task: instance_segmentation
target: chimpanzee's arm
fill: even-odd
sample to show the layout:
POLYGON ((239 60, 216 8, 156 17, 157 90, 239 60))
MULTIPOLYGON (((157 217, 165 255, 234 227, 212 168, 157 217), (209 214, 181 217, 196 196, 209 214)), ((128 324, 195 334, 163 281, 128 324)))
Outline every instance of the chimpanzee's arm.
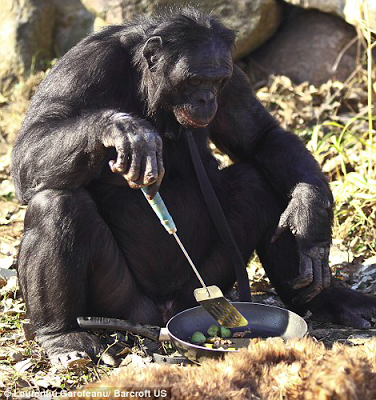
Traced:
POLYGON ((98 175, 107 160, 107 148, 114 147, 117 152, 117 159, 111 166, 112 171, 122 175, 132 187, 147 185, 160 180, 163 173, 161 139, 153 127, 146 121, 128 113, 129 104, 137 103, 137 89, 134 84, 134 75, 127 46, 121 38, 119 27, 111 27, 105 31, 88 37, 66 54, 49 73, 40 86, 31 103, 13 151, 12 162, 12 172, 18 196, 22 202, 27 203, 36 192, 49 188, 60 189, 74 189, 85 185, 98 175))
POLYGON ((117 172, 124 176, 130 186, 135 188, 139 185, 148 185, 160 180, 163 175, 162 148, 162 141, 158 134, 151 125, 144 120, 111 110, 101 110, 60 120, 39 121, 21 132, 14 147, 12 157, 12 174, 15 182, 18 198, 26 204, 35 193, 45 189, 73 189, 84 186, 100 173, 106 160, 106 148, 113 147, 117 150, 117 159, 111 166, 112 172, 117 172))
POLYGON ((298 300, 305 302, 309 300, 330 284, 328 258, 331 235, 332 209, 333 199, 327 182, 318 164, 297 136, 282 129, 252 94, 252 90, 247 79, 239 69, 235 67, 233 77, 220 96, 218 110, 212 129, 212 139, 217 146, 231 156, 234 160, 255 162, 267 180, 289 203, 280 220, 272 241, 277 240, 284 230, 290 229, 297 239, 300 253, 300 276, 291 284, 296 289, 309 285, 298 300))
POLYGON ((280 193, 287 198, 297 184, 303 182, 324 188, 328 187, 325 177, 316 161, 306 148, 303 142, 296 135, 282 129, 275 120, 253 95, 251 86, 248 80, 239 69, 234 66, 233 77, 219 98, 219 108, 214 123, 214 128, 212 134, 212 139, 218 147, 228 154, 235 160, 245 161, 251 160, 259 165, 269 182, 280 193))
MULTIPOLYGON (((88 183, 99 171, 101 167, 101 161, 104 157, 104 147, 100 142, 100 134, 106 126, 110 126, 111 111, 103 111, 75 118, 60 119, 56 120, 52 119, 44 121, 38 120, 29 126, 25 124, 18 137, 12 153, 12 173, 16 188, 18 197, 23 203, 27 203, 36 192, 49 188, 60 189, 75 189, 88 183)), ((54 106, 56 113, 60 113, 59 106, 56 102, 54 106)))

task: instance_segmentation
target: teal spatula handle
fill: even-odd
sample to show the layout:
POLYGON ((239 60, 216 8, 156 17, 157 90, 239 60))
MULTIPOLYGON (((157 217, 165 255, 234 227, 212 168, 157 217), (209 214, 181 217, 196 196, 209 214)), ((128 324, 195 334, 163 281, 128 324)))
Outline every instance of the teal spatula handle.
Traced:
POLYGON ((162 198, 158 191, 152 199, 149 198, 148 187, 143 187, 141 189, 145 197, 154 211, 158 217, 161 223, 168 232, 170 234, 174 234, 177 230, 176 226, 162 198))

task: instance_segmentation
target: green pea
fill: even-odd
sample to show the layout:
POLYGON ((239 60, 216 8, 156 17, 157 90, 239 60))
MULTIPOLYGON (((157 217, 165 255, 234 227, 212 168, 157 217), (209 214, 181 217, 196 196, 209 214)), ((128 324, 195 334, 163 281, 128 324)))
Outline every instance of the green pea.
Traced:
POLYGON ((218 336, 219 331, 219 327, 218 326, 213 324, 214 325, 212 325, 208 328, 207 332, 210 337, 213 337, 218 336))
POLYGON ((203 333, 199 332, 195 332, 192 336, 191 341, 192 343, 197 344, 201 344, 205 343, 206 339, 205 335, 203 333))
POLYGON ((228 328, 221 326, 219 332, 220 337, 224 338, 228 338, 232 337, 232 333, 231 332, 228 328))

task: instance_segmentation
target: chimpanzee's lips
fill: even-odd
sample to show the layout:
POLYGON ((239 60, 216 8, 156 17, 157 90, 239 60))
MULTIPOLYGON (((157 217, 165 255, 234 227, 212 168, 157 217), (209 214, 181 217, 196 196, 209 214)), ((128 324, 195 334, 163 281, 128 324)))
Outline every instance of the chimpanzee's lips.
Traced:
POLYGON ((195 120, 182 108, 174 108, 174 113, 178 121, 181 125, 188 126, 195 128, 204 128, 208 125, 210 121, 206 122, 199 121, 195 120))

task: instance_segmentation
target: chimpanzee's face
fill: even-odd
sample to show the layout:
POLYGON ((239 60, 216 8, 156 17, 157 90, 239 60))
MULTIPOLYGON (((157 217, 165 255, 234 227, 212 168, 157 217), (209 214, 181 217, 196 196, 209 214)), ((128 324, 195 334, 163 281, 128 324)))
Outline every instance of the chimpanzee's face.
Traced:
POLYGON ((184 126, 194 128, 205 128, 213 119, 217 110, 217 97, 223 87, 230 78, 233 70, 233 65, 230 51, 217 45, 206 45, 200 46, 198 43, 198 48, 193 52, 185 56, 183 55, 172 68, 168 78, 173 89, 170 95, 170 104, 173 112, 178 122, 184 126))
POLYGON ((232 75, 233 65, 231 54, 231 49, 220 41, 208 40, 204 43, 199 43, 192 49, 192 44, 182 43, 172 48, 158 36, 153 36, 144 44, 143 53, 146 69, 142 87, 148 102, 149 113, 153 113, 160 108, 173 113, 177 121, 185 127, 198 128, 205 128, 213 119, 217 110, 217 97, 220 91, 232 75))

